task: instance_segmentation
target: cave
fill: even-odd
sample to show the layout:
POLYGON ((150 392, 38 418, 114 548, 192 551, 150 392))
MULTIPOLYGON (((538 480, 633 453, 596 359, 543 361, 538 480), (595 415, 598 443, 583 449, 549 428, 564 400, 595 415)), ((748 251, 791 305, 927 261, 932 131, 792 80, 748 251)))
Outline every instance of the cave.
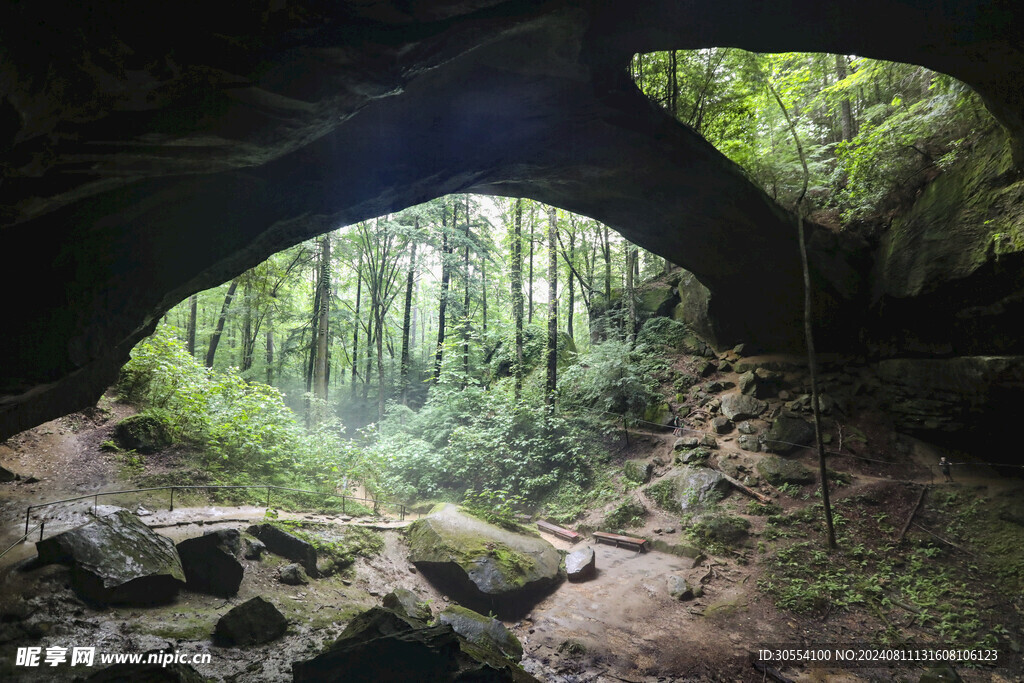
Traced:
MULTIPOLYGON (((475 2, 290 2, 245 6, 214 2, 193 13, 177 6, 129 8, 113 2, 84 7, 45 2, 7 6, 0 30, 0 121, 2 232, 9 258, 29 258, 29 269, 8 267, 3 277, 12 300, 5 313, 0 408, 0 438, 96 401, 138 340, 146 336, 164 311, 196 291, 227 280, 270 254, 332 228, 450 193, 470 191, 532 198, 603 220, 630 240, 691 270, 710 291, 715 336, 723 347, 741 341, 766 350, 798 350, 802 297, 795 220, 706 141, 653 106, 628 79, 624 66, 635 52, 729 45, 759 51, 800 50, 841 51, 910 62, 953 75, 974 87, 1003 127, 1017 169, 1024 163, 1024 53, 1020 46, 1021 8, 1004 2, 796 2, 780 8, 742 0, 699 5, 691 3, 521 2, 482 0, 475 2), (766 293, 756 310, 739 313, 744 295, 753 286, 766 293)), ((856 241, 809 224, 809 245, 820 344, 824 349, 873 350, 883 357, 943 353, 1004 354, 1021 350, 1006 326, 1020 306, 1005 303, 1019 283, 1005 259, 999 273, 981 268, 915 292, 887 292, 872 275, 877 259, 856 241), (987 311, 969 318, 958 340, 942 339, 933 319, 951 309, 987 311)))

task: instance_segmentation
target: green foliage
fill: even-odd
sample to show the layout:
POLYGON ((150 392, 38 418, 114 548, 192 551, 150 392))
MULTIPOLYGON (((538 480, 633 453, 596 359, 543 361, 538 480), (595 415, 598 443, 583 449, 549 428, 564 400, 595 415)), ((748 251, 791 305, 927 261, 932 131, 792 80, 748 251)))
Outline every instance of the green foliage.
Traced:
POLYGON ((646 488, 645 491, 646 495, 654 501, 661 508, 671 512, 681 512, 681 507, 676 499, 676 488, 675 484, 672 480, 664 479, 646 488))
POLYGON ((463 389, 444 384, 434 387, 427 402, 418 413, 400 406, 392 407, 386 419, 379 425, 377 443, 370 449, 378 464, 382 485, 393 494, 406 499, 461 495, 466 489, 515 491, 525 502, 536 503, 564 482, 571 481, 584 486, 590 480, 592 464, 605 457, 596 420, 557 414, 550 415, 541 402, 526 402, 516 405, 508 386, 504 384, 490 390, 471 385, 463 389))
POLYGON ((161 421, 173 439, 198 447, 205 464, 212 471, 229 473, 234 483, 301 483, 327 489, 335 487, 348 476, 364 475, 369 468, 361 461, 359 449, 350 441, 342 437, 343 429, 338 421, 325 417, 308 431, 299 425, 278 389, 261 383, 246 381, 232 368, 222 374, 205 368, 189 355, 171 329, 164 327, 138 345, 122 371, 118 387, 122 397, 145 407, 144 413, 161 421))
POLYGON ((355 526, 338 526, 292 520, 281 520, 275 519, 272 524, 291 534, 308 542, 316 549, 319 558, 318 565, 324 573, 328 575, 346 569, 354 563, 357 557, 372 557, 380 553, 384 547, 384 542, 379 533, 367 528, 355 526))
POLYGON ((562 406, 567 410, 584 411, 604 411, 641 418, 651 403, 661 400, 656 391, 656 384, 644 364, 647 360, 643 349, 631 350, 627 342, 613 339, 592 346, 588 353, 582 354, 577 364, 566 370, 560 381, 562 406))
POLYGON ((490 523, 514 531, 519 531, 521 526, 518 520, 518 511, 523 509, 525 501, 517 495, 504 490, 496 490, 484 489, 480 491, 467 491, 461 507, 467 512, 490 523))
POLYGON ((602 525, 603 528, 609 531, 615 531, 643 525, 648 512, 638 500, 626 500, 621 503, 612 510, 605 518, 602 525))

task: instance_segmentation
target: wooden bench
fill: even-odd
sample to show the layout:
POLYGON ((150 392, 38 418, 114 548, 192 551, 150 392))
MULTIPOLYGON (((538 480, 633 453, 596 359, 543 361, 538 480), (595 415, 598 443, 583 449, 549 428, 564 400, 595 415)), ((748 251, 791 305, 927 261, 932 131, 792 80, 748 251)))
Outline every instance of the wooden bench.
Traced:
POLYGON ((591 534, 597 542, 602 542, 615 545, 616 547, 623 546, 635 548, 639 551, 646 551, 647 544, 647 540, 642 538, 632 537, 604 532, 596 531, 591 534))
POLYGON ((537 524, 538 529, 552 534, 570 542, 574 543, 581 539, 581 534, 545 521, 538 521, 537 524))

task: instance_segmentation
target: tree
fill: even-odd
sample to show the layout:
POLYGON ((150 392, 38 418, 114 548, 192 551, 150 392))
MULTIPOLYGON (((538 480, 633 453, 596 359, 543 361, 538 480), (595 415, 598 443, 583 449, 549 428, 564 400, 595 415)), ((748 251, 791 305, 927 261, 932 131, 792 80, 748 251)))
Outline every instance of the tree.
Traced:
POLYGON ((402 334, 402 346, 400 366, 400 379, 401 401, 403 405, 408 405, 408 388, 410 364, 410 329, 412 321, 412 304, 416 267, 416 255, 417 241, 416 236, 419 231, 419 216, 416 216, 413 230, 414 234, 411 240, 411 247, 406 282, 406 290, 403 317, 402 334))
POLYGON ((328 396, 329 315, 330 311, 331 251, 331 238, 330 233, 325 233, 320 240, 320 259, 319 276, 317 288, 317 328, 313 374, 313 393, 315 397, 326 401, 328 396))
POLYGON ((547 346, 546 403, 550 411, 554 409, 557 386, 557 343, 558 339, 557 318, 558 303, 557 298, 557 211, 555 207, 549 207, 548 218, 548 280, 549 290, 547 346))
POLYGON ((513 307, 515 358, 514 373, 514 385, 515 399, 517 406, 521 400, 523 380, 523 302, 522 279, 522 234, 523 200, 516 198, 513 223, 514 227, 511 239, 511 291, 513 307))
POLYGON ((227 314, 239 282, 239 278, 235 278, 230 284, 222 305, 220 315, 217 322, 216 328, 210 338, 208 350, 206 356, 205 363, 206 367, 211 368, 213 367, 215 356, 225 325, 227 314))

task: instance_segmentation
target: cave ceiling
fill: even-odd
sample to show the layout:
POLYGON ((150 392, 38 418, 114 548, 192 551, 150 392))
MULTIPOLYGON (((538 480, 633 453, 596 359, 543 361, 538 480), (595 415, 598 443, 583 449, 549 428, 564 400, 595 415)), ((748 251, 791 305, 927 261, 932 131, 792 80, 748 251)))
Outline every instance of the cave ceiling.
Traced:
MULTIPOLYGON (((230 3, 212 0, 202 3, 8 3, 0 12, 0 232, 9 264, 2 276, 9 294, 0 341, 0 438, 91 403, 112 380, 134 344, 151 330, 163 312, 190 294, 231 278, 275 252, 325 231, 457 191, 529 197, 602 220, 634 242, 694 272, 711 291, 718 338, 780 349, 798 346, 802 299, 795 220, 709 144, 646 100, 629 81, 625 68, 633 53, 730 45, 756 51, 829 51, 916 63, 951 74, 973 86, 1008 132, 1017 163, 1024 161, 1024 51, 1020 34, 1024 10, 1015 2, 759 2, 755 0, 618 2, 388 1, 230 3)), ((809 240, 823 334, 842 338, 862 307, 863 254, 853 245, 812 224, 809 240)))

